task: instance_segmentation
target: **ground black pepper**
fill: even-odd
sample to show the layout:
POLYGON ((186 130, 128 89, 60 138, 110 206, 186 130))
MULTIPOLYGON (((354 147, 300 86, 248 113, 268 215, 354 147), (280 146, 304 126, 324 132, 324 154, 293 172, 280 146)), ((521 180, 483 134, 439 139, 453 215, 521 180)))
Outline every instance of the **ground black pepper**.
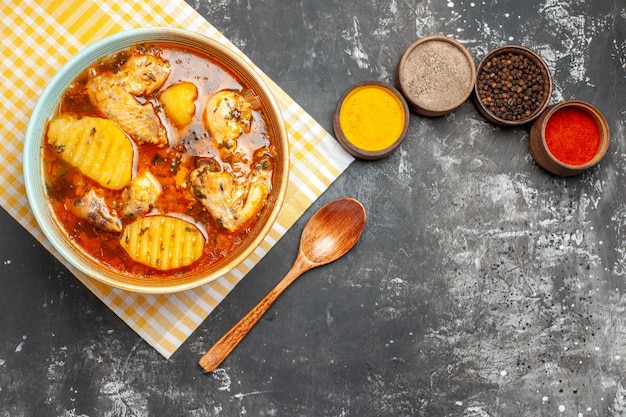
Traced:
POLYGON ((518 121, 526 119, 532 116, 539 110, 546 99, 546 95, 549 88, 545 83, 549 82, 544 75, 540 66, 533 58, 521 52, 513 51, 504 51, 500 54, 497 54, 487 60, 479 69, 477 80, 477 90, 479 98, 486 110, 496 117, 508 121, 518 121))

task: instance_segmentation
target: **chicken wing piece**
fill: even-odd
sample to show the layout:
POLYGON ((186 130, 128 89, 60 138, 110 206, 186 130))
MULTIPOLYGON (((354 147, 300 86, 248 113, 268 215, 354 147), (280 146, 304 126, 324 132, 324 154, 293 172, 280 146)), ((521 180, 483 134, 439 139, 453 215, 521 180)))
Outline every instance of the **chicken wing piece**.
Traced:
POLYGON ((147 170, 133 178, 129 187, 122 194, 124 207, 122 210, 122 214, 127 217, 138 217, 142 214, 149 211, 158 198, 162 193, 163 189, 156 177, 147 170))
POLYGON ((205 126, 210 132, 215 147, 222 153, 233 153, 237 145, 236 139, 243 133, 250 131, 252 119, 252 110, 250 105, 241 94, 235 91, 228 90, 224 90, 211 95, 208 99, 204 111, 204 120, 205 126))
POLYGON ((268 165, 257 165, 258 168, 253 170, 248 177, 236 177, 233 173, 225 171, 213 171, 210 165, 202 165, 190 173, 190 182, 195 196, 211 214, 219 225, 230 231, 237 231, 246 225, 250 219, 259 213, 268 197, 271 187, 271 171, 268 165))
POLYGON ((171 68, 168 62, 151 55, 141 54, 143 55, 134 55, 130 57, 120 72, 114 75, 129 93, 138 96, 151 94, 163 85, 171 73, 171 68))
POLYGON ((142 55, 131 57, 121 71, 117 73, 107 73, 96 76, 90 79, 87 85, 87 91, 91 102, 108 118, 114 121, 129 135, 139 143, 151 143, 161 146, 167 145, 168 141, 166 131, 162 124, 153 107, 150 103, 142 104, 135 97, 153 92, 164 83, 171 70, 169 63, 153 56, 142 55))
POLYGON ((162 125, 151 104, 142 105, 129 93, 124 88, 120 86, 113 85, 108 88, 94 91, 94 83, 90 82, 89 91, 90 98, 107 117, 117 123, 123 130, 140 144, 147 143, 151 143, 161 146, 167 145, 168 141, 165 128, 162 125))
POLYGON ((110 211, 103 198, 97 196, 94 190, 92 189, 79 199, 74 200, 70 207, 71 211, 77 216, 93 224, 100 229, 111 232, 121 232, 122 228, 122 223, 120 218, 119 218, 110 211))

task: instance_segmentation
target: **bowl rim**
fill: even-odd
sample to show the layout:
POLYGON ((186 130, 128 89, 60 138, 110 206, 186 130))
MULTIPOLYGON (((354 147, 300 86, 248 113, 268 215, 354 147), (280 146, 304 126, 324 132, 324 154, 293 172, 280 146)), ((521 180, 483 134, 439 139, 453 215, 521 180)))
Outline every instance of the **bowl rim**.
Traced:
POLYGON ((452 112, 461 106, 470 96, 474 90, 476 77, 476 66, 473 57, 468 50, 463 44, 452 37, 440 34, 430 34, 422 37, 416 40, 409 45, 402 54, 398 62, 396 72, 397 83, 398 88, 402 93, 412 110, 421 115, 435 117, 445 115, 452 112), (418 99, 409 94, 405 86, 404 75, 408 70, 406 67, 406 63, 410 55, 420 46, 429 42, 442 42, 447 43, 453 46, 464 56, 470 68, 470 81, 469 85, 462 95, 459 101, 446 107, 436 108, 431 108, 423 106, 418 99))
POLYGON ((474 100, 479 110, 485 118, 494 123, 503 126, 519 126, 535 121, 546 109, 550 103, 553 91, 553 79, 549 68, 545 60, 537 52, 526 46, 515 44, 506 44, 495 48, 487 53, 478 64, 476 72, 476 81, 473 89, 474 93, 474 100), (480 99, 478 78, 486 62, 495 55, 498 55, 508 50, 515 50, 525 55, 529 55, 540 65, 542 72, 547 78, 547 82, 548 90, 546 94, 546 98, 542 105, 530 116, 524 119, 513 121, 508 120, 498 117, 492 113, 485 107, 480 99))
POLYGON ((610 134, 607 121, 601 112, 593 104, 580 100, 573 99, 560 102, 547 109, 542 116, 541 123, 541 143, 552 162, 559 166, 568 170, 580 172, 584 171, 594 166, 602 160, 608 150, 610 142, 610 134), (545 131, 548 123, 550 119, 555 113, 564 108, 575 108, 583 111, 593 118, 600 135, 600 141, 598 149, 593 158, 585 163, 576 165, 567 163, 560 160, 551 152, 546 142, 545 131))
MULTIPOLYGON (((29 119, 24 139, 22 168, 27 198, 32 212, 46 239, 55 248, 62 258, 87 276, 115 288, 141 293, 161 294, 178 292, 194 288, 215 280, 236 268, 261 244, 275 223, 285 199, 289 173, 289 142, 283 115, 274 95, 258 70, 246 58, 239 55, 225 44, 201 34, 184 29, 161 26, 153 26, 126 30, 109 35, 86 46, 68 60, 49 81, 37 100, 29 119), (274 112, 275 121, 274 132, 283 152, 275 172, 283 173, 274 185, 273 206, 264 212, 265 222, 262 227, 254 231, 254 235, 245 247, 234 252, 235 256, 209 273, 205 271, 182 277, 155 280, 126 275, 111 271, 77 249, 61 230, 46 200, 44 175, 41 169, 41 150, 45 128, 49 119, 56 111, 63 92, 79 74, 102 58, 144 42, 162 42, 199 50, 204 47, 229 60, 231 64, 220 62, 241 78, 245 75, 248 83, 252 81, 257 92, 263 96, 268 108, 274 112), (240 68, 236 70, 230 67, 234 61, 240 68)), ((215 59, 214 55, 203 52, 215 59)))

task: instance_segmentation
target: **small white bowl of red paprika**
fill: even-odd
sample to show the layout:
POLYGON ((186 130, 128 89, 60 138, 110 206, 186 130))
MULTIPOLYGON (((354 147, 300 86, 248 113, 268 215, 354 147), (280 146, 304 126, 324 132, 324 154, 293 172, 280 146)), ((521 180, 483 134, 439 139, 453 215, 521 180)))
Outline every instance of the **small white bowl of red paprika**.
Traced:
POLYGON ((607 122, 601 112, 594 106, 586 102, 578 100, 567 100, 550 107, 535 120, 531 128, 529 141, 530 151, 538 165, 555 174, 563 176, 570 176, 577 175, 596 165, 606 154, 610 140, 610 134, 607 122))

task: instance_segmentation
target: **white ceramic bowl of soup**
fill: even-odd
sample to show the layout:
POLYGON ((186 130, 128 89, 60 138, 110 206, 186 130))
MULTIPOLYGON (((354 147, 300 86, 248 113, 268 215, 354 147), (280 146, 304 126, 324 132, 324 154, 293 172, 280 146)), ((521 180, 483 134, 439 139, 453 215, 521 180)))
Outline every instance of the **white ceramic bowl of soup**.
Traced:
MULTIPOLYGON (((272 228, 284 200, 287 184, 289 164, 288 138, 280 109, 269 88, 255 69, 227 47, 205 36, 184 30, 158 27, 129 30, 109 36, 87 47, 69 60, 47 85, 33 111, 26 132, 23 155, 24 178, 28 199, 34 215, 45 236, 65 260, 90 277, 114 287, 135 292, 154 293, 169 293, 190 289, 207 283, 227 273, 240 264, 256 249, 272 228), (161 155, 168 155, 175 148, 182 153, 171 160, 194 161, 194 167, 202 166, 201 160, 215 158, 219 152, 212 148, 209 133, 199 131, 204 106, 208 106, 207 96, 222 89, 236 91, 254 103, 251 132, 238 138, 236 150, 249 146, 236 157, 229 154, 220 160, 221 170, 229 170, 224 161, 245 169, 254 147, 271 147, 270 191, 262 205, 241 230, 230 231, 217 228, 220 224, 206 220, 213 217, 199 199, 202 195, 193 187, 184 190, 185 181, 177 179, 171 189, 184 187, 159 207, 152 207, 146 212, 132 213, 131 220, 119 215, 119 208, 113 207, 112 212, 124 222, 124 226, 142 216, 159 215, 178 217, 198 224, 205 239, 204 253, 192 264, 170 270, 161 270, 134 260, 123 251, 106 254, 107 248, 113 248, 120 235, 102 237, 102 231, 81 217, 72 224, 71 216, 59 211, 62 204, 52 200, 66 188, 50 189, 61 176, 57 171, 64 163, 44 161, 48 144, 47 131, 50 120, 58 116, 65 92, 84 71, 102 61, 110 61, 122 51, 133 49, 139 46, 156 45, 152 52, 170 48, 193 52, 189 62, 182 62, 187 66, 188 76, 182 75, 181 68, 171 72, 178 78, 165 81, 160 90, 186 80, 197 83, 198 96, 195 102, 195 131, 190 127, 183 133, 169 122, 158 105, 153 105, 167 132, 169 143, 156 151, 151 167, 155 167, 161 155), (197 74, 191 62, 198 64, 207 57, 220 77, 205 73, 197 74), (90 252, 98 239, 109 242, 101 245, 102 256, 90 252), (220 252, 218 243, 235 239, 239 242, 220 252), (200 220, 192 220, 193 215, 202 216, 200 220), (79 235, 85 235, 84 242, 79 242, 79 235), (180 213, 182 206, 189 212, 180 213), (209 252, 212 260, 206 261, 209 252), (203 220, 212 224, 200 224, 203 220), (213 83, 210 87, 202 82, 213 83), (53 177, 47 170, 55 172, 53 177)), ((76 176, 66 184, 83 183, 80 170, 70 164, 67 171, 76 176)), ((135 156, 133 171, 134 176, 142 169, 135 156)), ((59 200, 69 201, 75 189, 59 200)), ((158 90, 149 97, 153 101, 160 96, 158 90)), ((167 200, 166 187, 161 187, 167 200)), ((159 174, 167 181, 164 171, 159 174)), ((175 54, 163 55, 173 59, 175 54)), ((257 165, 249 167, 250 174, 257 165)))

